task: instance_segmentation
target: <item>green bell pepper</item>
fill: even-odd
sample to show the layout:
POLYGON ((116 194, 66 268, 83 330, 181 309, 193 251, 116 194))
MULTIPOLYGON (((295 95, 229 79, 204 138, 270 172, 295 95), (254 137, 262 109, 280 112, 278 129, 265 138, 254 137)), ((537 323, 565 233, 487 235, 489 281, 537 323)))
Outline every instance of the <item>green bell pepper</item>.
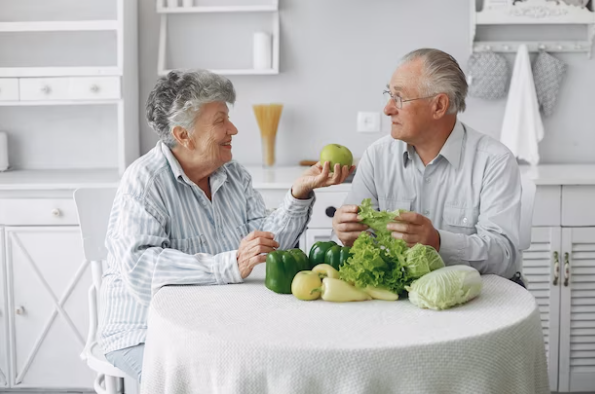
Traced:
POLYGON ((266 260, 266 269, 265 286, 269 289, 277 293, 284 294, 291 294, 291 284, 294 277, 299 271, 310 269, 308 258, 300 249, 292 249, 284 251, 279 250, 268 253, 266 260))
POLYGON ((338 271, 342 265, 344 265, 347 260, 351 255, 350 251, 351 247, 345 247, 338 245, 333 245, 326 251, 325 256, 325 263, 330 265, 338 271))
POLYGON ((309 257, 310 269, 311 269, 319 264, 325 263, 325 255, 328 249, 333 246, 338 245, 333 241, 320 241, 315 243, 310 250, 309 257))

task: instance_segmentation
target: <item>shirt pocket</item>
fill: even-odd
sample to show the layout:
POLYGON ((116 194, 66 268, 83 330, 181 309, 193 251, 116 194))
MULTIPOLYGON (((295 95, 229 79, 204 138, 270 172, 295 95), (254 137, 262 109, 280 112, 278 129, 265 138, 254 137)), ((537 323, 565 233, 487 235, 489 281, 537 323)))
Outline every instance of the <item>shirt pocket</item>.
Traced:
POLYGON ((199 235, 190 238, 180 239, 170 239, 171 247, 173 249, 175 249, 185 253, 193 255, 199 253, 204 252, 206 244, 205 236, 199 235))
POLYGON ((393 211, 399 209, 410 211, 411 209, 413 199, 379 199, 379 211, 385 211, 383 210, 393 211))
POLYGON ((443 219, 445 230, 447 230, 456 233, 460 233, 469 235, 477 233, 475 228, 478 218, 479 213, 477 208, 470 208, 472 209, 452 207, 445 206, 443 213, 443 219))

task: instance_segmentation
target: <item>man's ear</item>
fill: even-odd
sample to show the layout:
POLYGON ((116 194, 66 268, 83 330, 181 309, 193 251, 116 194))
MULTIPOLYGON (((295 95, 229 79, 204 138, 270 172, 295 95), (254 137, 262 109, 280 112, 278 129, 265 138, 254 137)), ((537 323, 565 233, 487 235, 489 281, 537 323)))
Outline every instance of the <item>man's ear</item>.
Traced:
POLYGON ((184 128, 180 126, 175 126, 172 131, 172 134, 176 140, 179 145, 184 147, 189 148, 191 143, 192 143, 189 132, 184 128))
POLYGON ((448 111, 450 104, 450 100, 447 94, 441 93, 434 98, 434 103, 432 108, 433 110, 433 115, 434 119, 439 119, 443 117, 448 111))

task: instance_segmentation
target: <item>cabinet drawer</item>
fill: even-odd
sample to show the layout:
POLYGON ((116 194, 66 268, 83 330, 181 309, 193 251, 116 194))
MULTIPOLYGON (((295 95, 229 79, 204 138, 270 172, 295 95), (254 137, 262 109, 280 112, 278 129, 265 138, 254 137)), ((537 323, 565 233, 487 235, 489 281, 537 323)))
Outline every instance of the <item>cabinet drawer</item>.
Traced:
POLYGON ((63 100, 67 100, 69 97, 69 78, 22 78, 19 83, 20 87, 20 99, 27 101, 63 100))
POLYGON ((0 79, 0 101, 15 101, 19 99, 19 90, 18 79, 0 79))
POLYGON ((583 185, 585 186, 562 186, 562 226, 595 226, 595 209, 594 205, 595 199, 595 186, 583 185))
POLYGON ((2 199, 0 202, 0 224, 5 225, 78 225, 78 219, 76 211, 76 207, 72 199, 2 199))
POLYGON ((534 204, 533 217, 533 226, 560 226, 561 220, 560 216, 561 198, 561 186, 537 186, 534 204))
POLYGON ((100 99, 116 99, 120 97, 120 79, 117 77, 73 77, 71 78, 24 78, 20 80, 20 96, 21 100, 33 101, 52 100, 76 100, 83 99, 87 100, 100 99))
POLYGON ((86 99, 90 100, 95 99, 116 99, 120 97, 120 77, 91 77, 89 78, 70 78, 70 99, 86 99))
POLYGON ((340 208, 348 194, 348 192, 320 192, 316 194, 316 201, 313 208, 312 218, 308 225, 308 228, 319 228, 332 229, 332 219, 334 215, 334 211, 340 208))

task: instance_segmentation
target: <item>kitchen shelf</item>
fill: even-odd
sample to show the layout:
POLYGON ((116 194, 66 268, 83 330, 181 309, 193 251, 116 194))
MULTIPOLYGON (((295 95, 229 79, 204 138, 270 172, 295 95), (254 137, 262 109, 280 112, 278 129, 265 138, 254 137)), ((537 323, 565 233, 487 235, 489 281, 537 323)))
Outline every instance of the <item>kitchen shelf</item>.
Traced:
POLYGON ((87 21, 47 21, 25 22, 0 22, 0 32, 39 32, 62 31, 108 31, 112 30, 116 31, 118 28, 118 21, 114 20, 89 20, 87 21))
POLYGON ((47 77, 70 76, 122 76, 122 69, 118 67, 109 67, 0 67, 0 77, 47 77))
POLYGON ((157 13, 164 14, 202 13, 223 13, 227 12, 231 13, 248 12, 276 12, 278 8, 274 5, 265 5, 243 6, 213 6, 177 7, 165 7, 160 4, 157 8, 157 13))

